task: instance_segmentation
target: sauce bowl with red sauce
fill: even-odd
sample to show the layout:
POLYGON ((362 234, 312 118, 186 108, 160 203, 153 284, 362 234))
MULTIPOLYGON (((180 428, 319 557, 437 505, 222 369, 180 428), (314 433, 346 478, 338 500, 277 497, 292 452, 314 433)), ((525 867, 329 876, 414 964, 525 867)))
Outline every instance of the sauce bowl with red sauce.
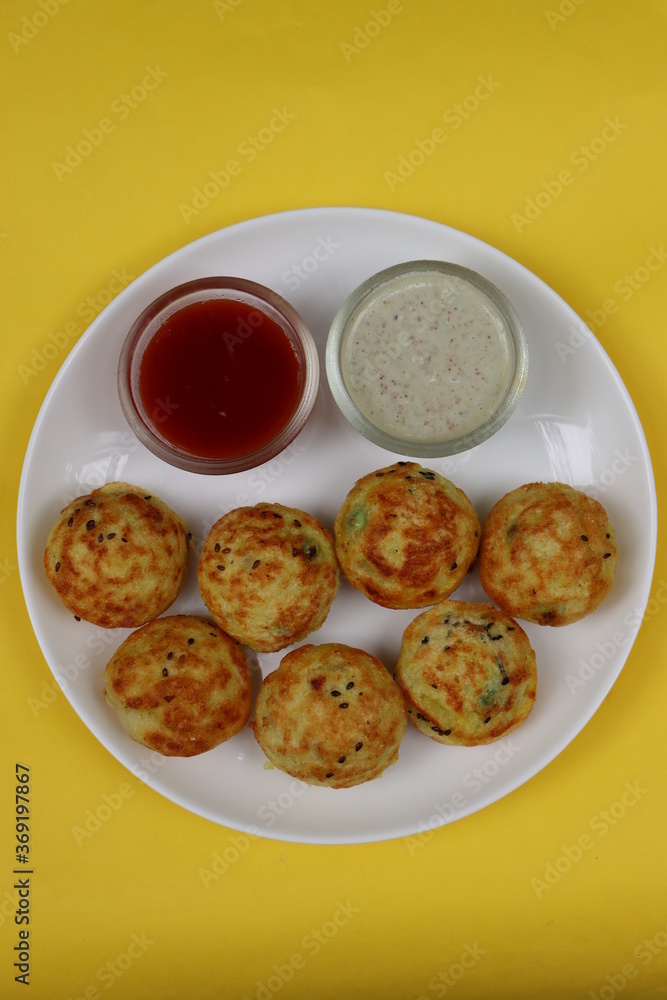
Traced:
POLYGON ((156 456, 174 466, 190 472, 219 475, 245 471, 269 461, 286 448, 303 428, 313 410, 319 387, 319 359, 313 337, 299 313, 276 292, 256 282, 236 277, 210 277, 192 280, 167 291, 148 306, 133 324, 121 351, 118 374, 118 390, 123 413, 136 436, 156 456))

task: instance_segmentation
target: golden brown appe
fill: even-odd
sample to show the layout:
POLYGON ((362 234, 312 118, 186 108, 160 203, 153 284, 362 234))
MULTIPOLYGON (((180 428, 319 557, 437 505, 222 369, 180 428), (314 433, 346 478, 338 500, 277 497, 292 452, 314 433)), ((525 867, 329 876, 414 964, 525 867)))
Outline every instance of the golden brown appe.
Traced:
POLYGON ((248 722, 251 706, 251 685, 249 669, 243 648, 213 623, 197 616, 175 615, 154 620, 128 636, 110 660, 105 671, 105 700, 117 712, 121 725, 135 741, 163 755, 188 757, 204 753, 231 738, 248 722))
POLYGON ((398 759, 398 750, 407 725, 406 706, 401 692, 379 660, 364 651, 338 643, 300 646, 283 657, 278 668, 264 678, 256 702, 253 728, 256 739, 271 763, 281 770, 309 784, 340 788, 351 787, 379 777, 387 767, 398 759))
POLYGON ((566 484, 536 482, 523 485, 502 497, 491 510, 483 528, 479 562, 481 583, 487 595, 508 614, 540 625, 561 626, 578 621, 598 608, 611 592, 619 555, 614 532, 604 508, 598 501, 566 484))
POLYGON ((441 475, 416 463, 403 461, 370 473, 358 480, 346 497, 336 517, 334 528, 336 551, 340 565, 350 583, 375 603, 388 608, 419 608, 434 604, 450 595, 464 579, 477 555, 480 531, 479 521, 470 501, 463 491, 441 475))
POLYGON ((257 651, 278 651, 304 638, 323 624, 338 589, 339 571, 331 535, 318 520, 307 512, 275 503, 262 503, 252 507, 241 507, 228 512, 213 525, 204 543, 198 567, 198 579, 201 596, 214 620, 230 635, 257 651))
POLYGON ((404 632, 395 676, 406 697, 410 719, 421 732, 440 743, 473 746, 491 743, 517 728, 526 719, 534 704, 537 686, 537 670, 535 656, 527 636, 519 624, 489 604, 478 604, 453 600, 443 602, 423 612, 414 619, 404 632))
POLYGON ((122 482, 112 482, 70 502, 61 512, 49 534, 44 555, 44 566, 47 577, 65 606, 76 616, 105 628, 135 628, 164 613, 178 596, 185 578, 189 546, 187 529, 182 519, 158 497, 147 490, 122 482))

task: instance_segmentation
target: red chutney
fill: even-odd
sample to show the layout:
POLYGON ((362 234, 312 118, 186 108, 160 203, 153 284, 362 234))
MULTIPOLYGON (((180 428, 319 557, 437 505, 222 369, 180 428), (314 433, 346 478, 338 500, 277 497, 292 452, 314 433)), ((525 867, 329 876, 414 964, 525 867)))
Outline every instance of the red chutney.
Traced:
POLYGON ((146 413, 164 438, 193 455, 209 458, 232 458, 249 453, 267 444, 285 427, 295 410, 300 392, 300 364, 293 347, 283 329, 264 313, 243 302, 226 299, 212 299, 191 304, 176 312, 160 327, 147 346, 142 357, 139 376, 139 392, 146 413))

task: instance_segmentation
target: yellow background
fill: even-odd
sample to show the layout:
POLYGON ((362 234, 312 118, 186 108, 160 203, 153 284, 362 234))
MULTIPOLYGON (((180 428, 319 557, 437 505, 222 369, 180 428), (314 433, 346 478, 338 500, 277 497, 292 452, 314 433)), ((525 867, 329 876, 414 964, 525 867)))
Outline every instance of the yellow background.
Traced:
POLYGON ((664 444, 666 266, 657 269, 621 302, 613 287, 667 240, 665 165, 667 6, 658 0, 388 1, 148 0, 18 0, 0 3, 0 128, 3 149, 0 192, 0 263, 2 282, 0 613, 2 625, 2 764, 0 774, 0 996, 167 998, 368 998, 560 998, 667 995, 666 787, 665 550, 659 547, 651 608, 620 678, 589 725, 551 765, 504 800, 419 840, 339 847, 304 846, 236 835, 169 803, 125 770, 90 734, 61 694, 37 716, 28 706, 51 676, 30 627, 17 570, 15 523, 18 482, 31 427, 67 349, 27 379, 24 371, 52 333, 80 320, 79 304, 104 292, 114 268, 135 276, 194 238, 245 219, 294 208, 336 205, 380 207, 419 215, 462 229, 506 252, 538 274, 592 325, 635 400, 651 451, 660 499, 667 475, 664 444), (32 799, 31 993, 14 982, 12 893, 14 761, 30 764, 32 799), (296 117, 218 196, 186 220, 181 206, 234 156, 240 143, 267 125, 276 106, 296 117), (495 86, 412 176, 398 183, 390 178, 400 161, 478 87, 481 77, 495 86), (590 830, 593 818, 619 801, 628 781, 646 791, 568 870, 564 851, 590 830), (90 154, 64 174, 53 166, 105 117, 114 124, 90 154), (73 830, 114 793, 123 805, 90 837, 78 843, 73 830), (607 119, 622 125, 584 170, 572 170, 572 156, 601 136, 607 119), (575 179, 526 223, 526 206, 569 166, 575 179), (150 68, 160 81, 125 113, 118 110, 150 68), (200 874, 224 854, 232 862, 206 885, 200 874), (308 934, 341 925, 316 951, 308 934), (565 871, 545 889, 537 886, 556 862, 565 871), (304 960, 288 979, 291 956, 304 960))

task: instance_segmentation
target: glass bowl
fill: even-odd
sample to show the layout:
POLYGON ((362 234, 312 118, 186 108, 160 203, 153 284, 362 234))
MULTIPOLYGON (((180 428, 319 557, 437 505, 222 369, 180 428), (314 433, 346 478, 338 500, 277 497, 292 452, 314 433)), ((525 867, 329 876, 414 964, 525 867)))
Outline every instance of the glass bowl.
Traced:
POLYGON ((276 292, 258 283, 238 277, 216 276, 200 278, 178 285, 158 297, 137 317, 124 342, 119 359, 118 390, 122 410, 134 434, 154 455, 173 466, 190 472, 217 475, 241 472, 263 464, 281 453, 301 431, 313 410, 319 387, 319 359, 313 337, 299 313, 276 292))
POLYGON ((326 374, 335 401, 346 419, 367 439, 393 453, 415 457, 442 457, 466 451, 486 441, 502 427, 516 408, 528 377, 528 350, 524 331, 514 306, 494 284, 473 270, 447 261, 419 260, 396 264, 371 276, 352 292, 338 310, 329 332, 326 351, 326 374))

